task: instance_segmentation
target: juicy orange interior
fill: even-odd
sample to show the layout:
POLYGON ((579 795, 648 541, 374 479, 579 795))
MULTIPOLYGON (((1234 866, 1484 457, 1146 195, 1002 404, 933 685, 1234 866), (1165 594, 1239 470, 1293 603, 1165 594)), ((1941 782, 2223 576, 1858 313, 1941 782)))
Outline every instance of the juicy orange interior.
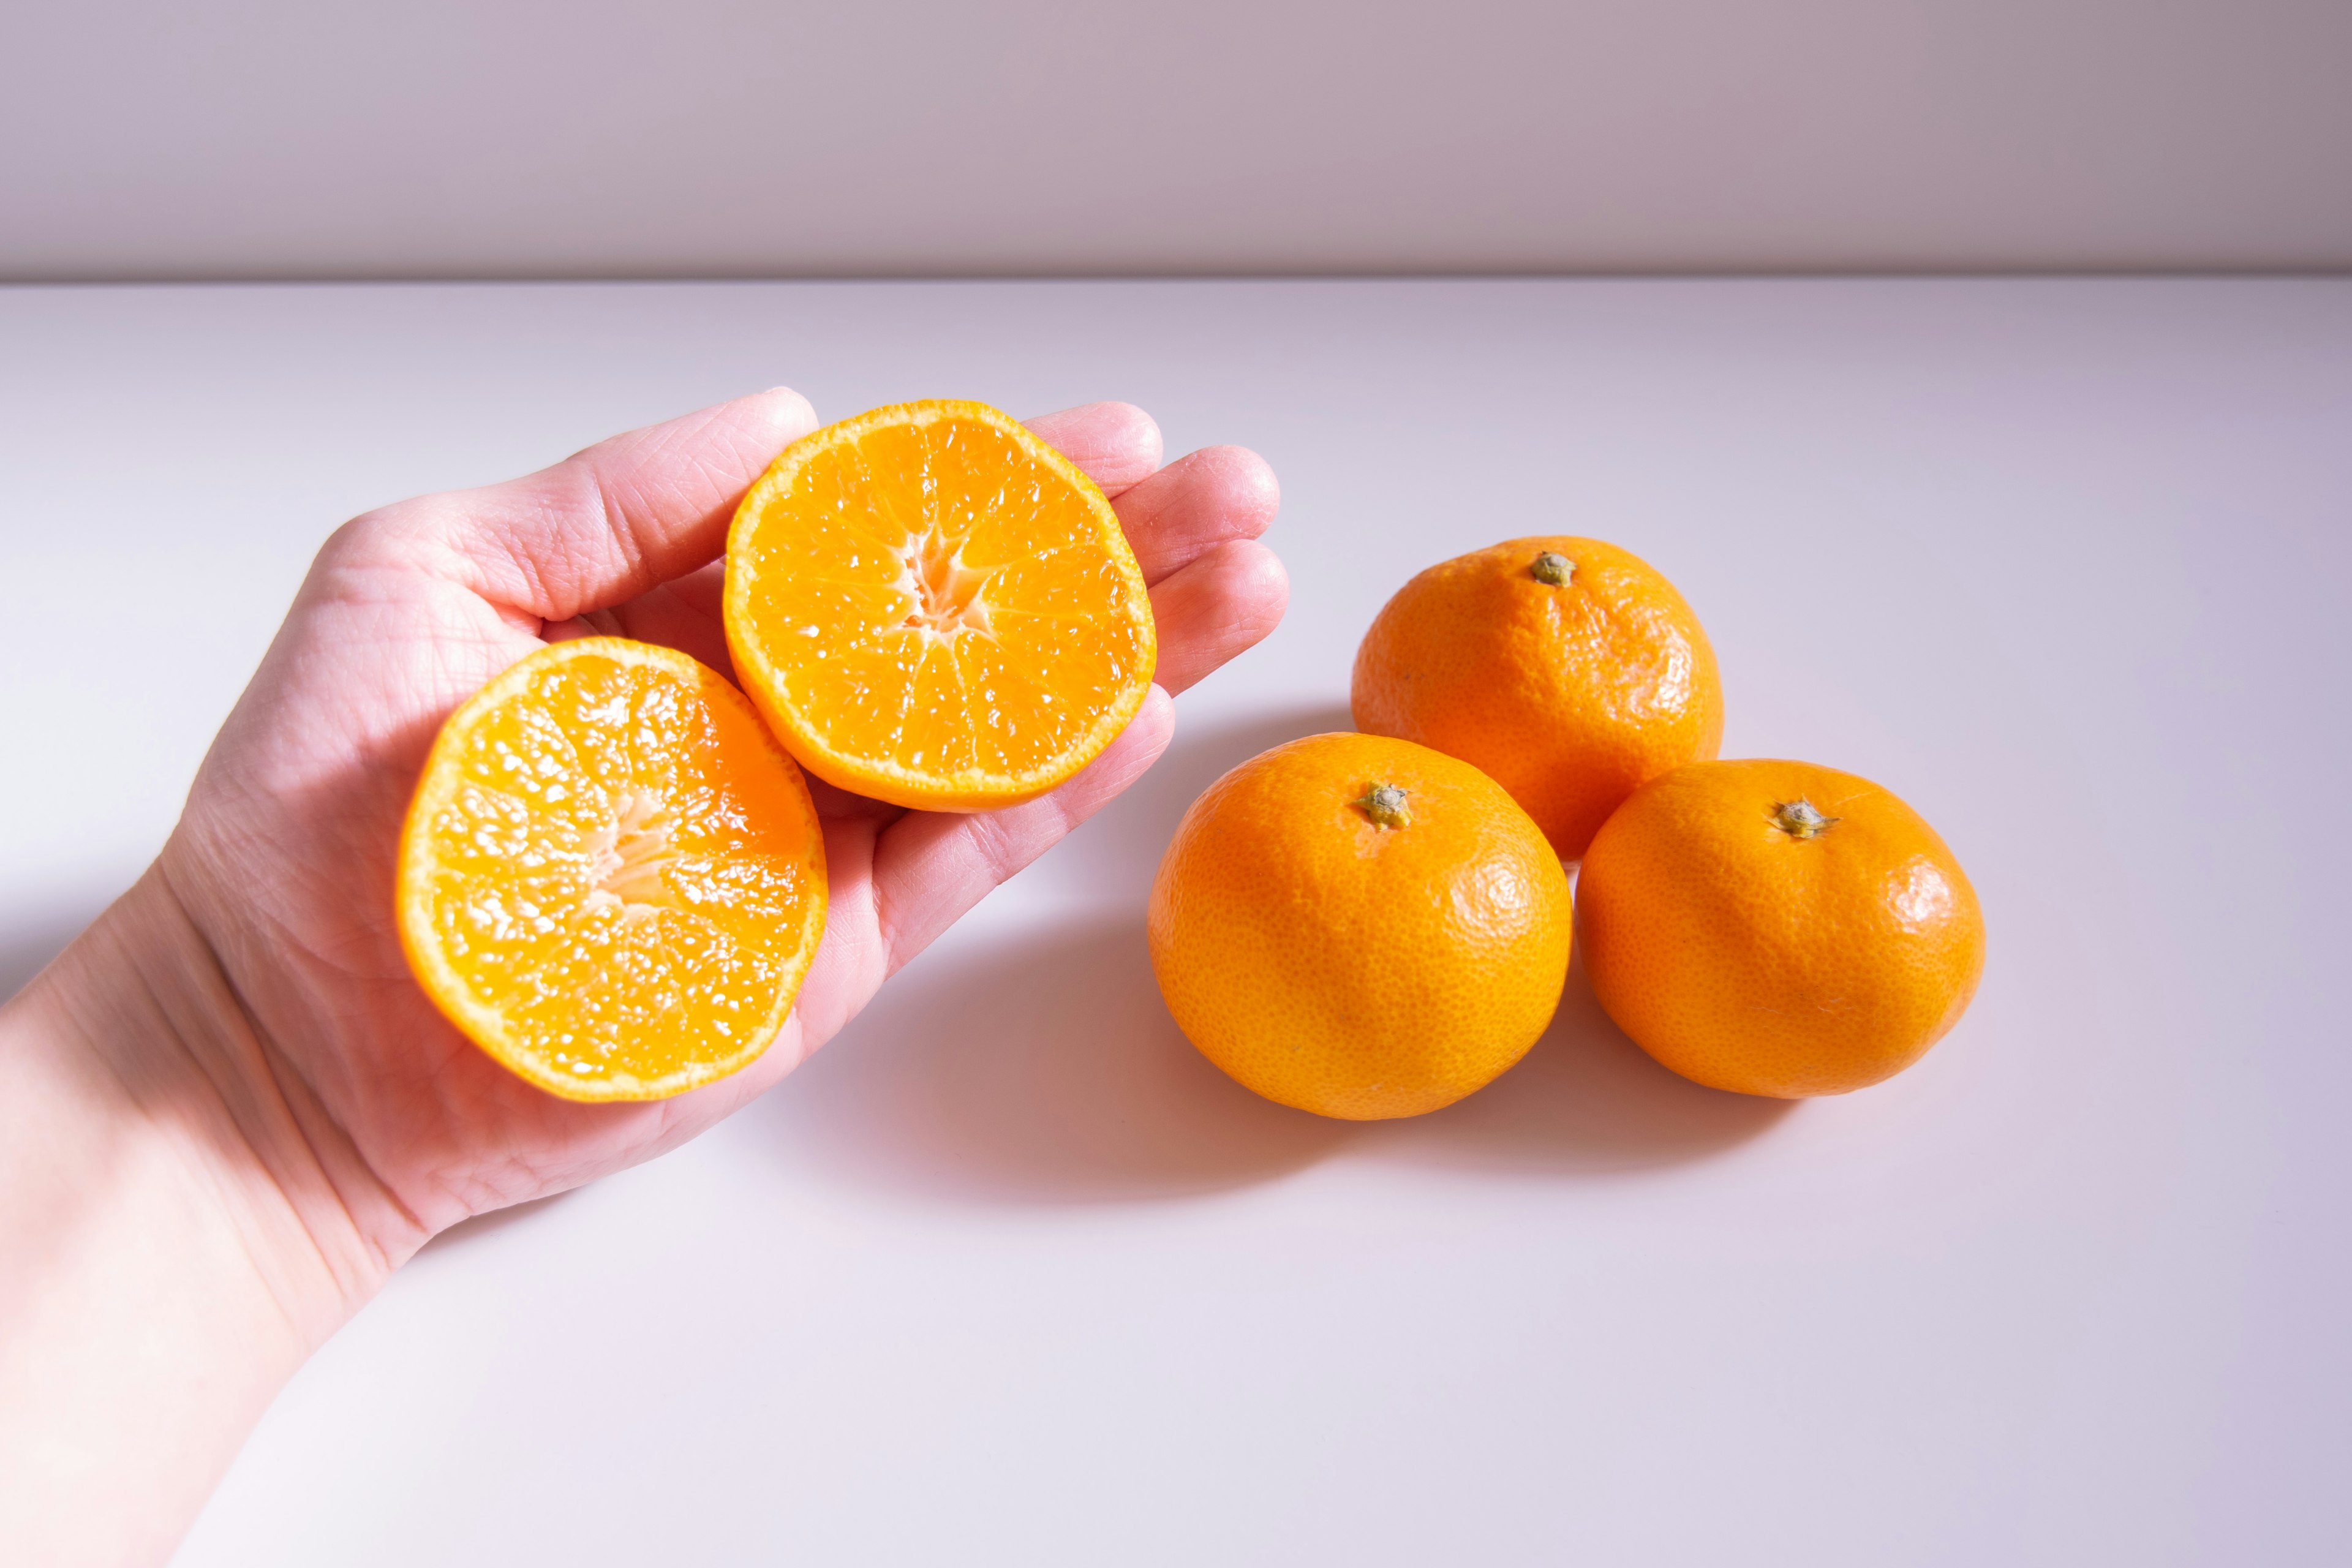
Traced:
POLYGON ((428 989, 469 1035, 521 1074, 572 1098, 639 1098, 673 1092, 733 1069, 758 1054, 782 1023, 822 927, 824 896, 821 848, 804 785, 738 693, 687 656, 606 638, 552 647, 510 671, 452 719, 429 766, 404 849, 404 931, 428 989))
POLYGON ((793 448, 747 500, 730 548, 730 628, 740 673, 793 752, 822 777, 910 805, 976 803, 1026 795, 1057 781, 1106 745, 1142 700, 1156 654, 1145 589, 1113 514, 1091 482, 1004 416, 978 405, 932 404, 882 410, 819 432, 793 448), (914 785, 912 796, 893 795, 893 784, 914 785))

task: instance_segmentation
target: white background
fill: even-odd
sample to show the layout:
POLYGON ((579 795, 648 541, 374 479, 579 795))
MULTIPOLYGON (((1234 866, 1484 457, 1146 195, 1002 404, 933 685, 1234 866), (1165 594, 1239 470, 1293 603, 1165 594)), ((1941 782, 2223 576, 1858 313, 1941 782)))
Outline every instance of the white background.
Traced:
POLYGON ((0 278, 1836 268, 2352 267, 2352 6, 2340 0, 17 0, 0 21, 0 278))
POLYGON ((1266 646, 1181 701, 1177 748, 1134 792, 996 898, 798 1075, 697 1145, 576 1194, 463 1227, 427 1249, 294 1384, 181 1553, 183 1568, 510 1563, 2005 1564, 2331 1563, 2350 1530, 2346 1137, 2343 691, 2352 672, 2352 284, 1839 281, 565 287, 0 292, 0 567, 12 620, 0 647, 0 953, 13 984, 138 868, 324 531, 370 503, 520 471, 624 426, 789 379, 831 417, 908 395, 977 395, 1025 413, 1109 395, 1155 409, 1175 449, 1225 439, 1258 446, 1281 472, 1294 610, 1266 646), (1420 565, 1502 536, 1558 528, 1614 538, 1671 574, 1709 626, 1727 684, 1727 753, 1800 755, 1880 780, 1936 822, 1977 881, 1991 938, 1984 989, 1961 1027, 1912 1072, 1866 1093, 1790 1108, 1700 1090, 1654 1068, 1604 1023, 1575 974, 1557 1027, 1521 1067, 1461 1106, 1413 1122, 1346 1127, 1257 1102, 1192 1055, 1157 1003, 1140 945, 1142 891, 1181 808, 1216 772, 1282 737, 1339 723, 1353 644, 1382 598, 1420 565))

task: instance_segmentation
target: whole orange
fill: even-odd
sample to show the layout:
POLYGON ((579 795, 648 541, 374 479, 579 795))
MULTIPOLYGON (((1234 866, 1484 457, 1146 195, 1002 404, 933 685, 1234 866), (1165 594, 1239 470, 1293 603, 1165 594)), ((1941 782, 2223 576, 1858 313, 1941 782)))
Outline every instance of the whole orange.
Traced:
POLYGON ((1789 1099, 1840 1093, 1878 1082, 1908 1066, 1956 1024, 1972 996, 1982 967, 1985 934, 1976 894, 1949 849, 1918 814, 1885 789, 1849 773, 1794 761, 1736 761, 1690 763, 1643 785, 1609 819, 1584 857, 1578 886, 1586 969, 1601 1006, 1628 1035, 1664 1066, 1704 1085, 1751 1094, 1789 1099))
POLYGON ((1562 990, 1571 942, 1572 910, 1567 877, 1534 824, 1501 788, 1467 763, 1404 741, 1333 732, 1271 749, 1223 776, 1189 808, 1160 866, 1150 897, 1148 931, 1154 970, 1172 1016, 1196 1047, 1227 1074, 1267 1099, 1327 1116, 1362 1121, 1409 1116, 1439 1109, 1481 1088, 1514 1064, 1548 1026, 1562 990))
POLYGON ((1695 615, 1668 580, 1638 558, 1613 545, 1579 536, 1517 539, 1442 563, 1413 577, 1381 610, 1362 642, 1354 667, 1350 706, 1359 730, 1412 740, 1470 762, 1503 785, 1538 824, 1561 858, 1580 858, 1610 813, 1641 784, 1685 763, 1714 757, 1721 741, 1722 699, 1715 656, 1695 615))

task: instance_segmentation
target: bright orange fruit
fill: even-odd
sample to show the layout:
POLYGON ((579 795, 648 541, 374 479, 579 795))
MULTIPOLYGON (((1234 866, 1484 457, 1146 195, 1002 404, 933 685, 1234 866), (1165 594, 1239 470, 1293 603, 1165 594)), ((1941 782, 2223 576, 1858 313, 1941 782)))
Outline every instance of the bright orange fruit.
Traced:
POLYGON ((1265 1098, 1328 1116, 1362 1121, 1433 1111, 1475 1090, 1515 1064, 1549 1024, 1562 990, 1571 942, 1571 902, 1566 874, 1531 820, 1498 786, 1467 763, 1403 741, 1335 732, 1280 745, 1226 773, 1189 808, 1159 869, 1150 901, 1149 939, 1159 985, 1177 1023, 1205 1057, 1265 1098))
POLYGON ((823 933, 828 896, 822 838, 804 781, 739 691, 685 653, 616 638, 593 637, 551 645, 520 661, 453 713, 436 740, 403 830, 397 873, 398 928, 413 970, 426 993, 457 1026, 502 1064, 549 1092, 580 1100, 649 1100, 674 1094, 739 1069, 761 1054, 784 1022, 823 933))
POLYGON ((1612 810, 1642 783, 1685 763, 1716 756, 1724 721, 1716 658, 1695 615, 1668 581, 1632 553, 1599 541, 1566 535, 1517 539, 1440 563, 1413 577, 1382 609, 1360 645, 1353 673, 1351 707, 1360 731, 1412 740, 1470 762, 1503 785, 1537 822, 1561 858, 1578 858, 1612 810))
POLYGON ((814 432, 787 447, 739 507, 727 548, 725 623, 738 676, 775 733, 807 770, 843 788, 906 806, 974 811, 1027 799, 1059 784, 1105 749, 1141 706, 1155 668, 1156 643, 1147 588, 1112 508, 1091 479, 1010 416, 977 402, 929 401, 878 409, 814 432))
POLYGON ((1583 858, 1578 888, 1585 965, 1599 1001, 1620 1027, 1665 1066, 1705 1085, 1757 1095, 1794 1098, 1840 1093, 1877 1082, 1907 1067, 1954 1026, 1969 1002, 1983 967, 1984 934, 1978 898, 1951 852, 1926 822, 1894 795, 1856 776, 1799 762, 1742 761, 1690 763, 1643 786, 1608 820, 1583 858))

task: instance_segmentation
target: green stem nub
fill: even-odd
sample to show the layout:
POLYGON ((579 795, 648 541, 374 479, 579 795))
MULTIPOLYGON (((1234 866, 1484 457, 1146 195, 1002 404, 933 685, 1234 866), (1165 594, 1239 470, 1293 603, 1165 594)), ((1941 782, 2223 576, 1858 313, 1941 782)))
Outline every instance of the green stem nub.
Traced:
POLYGON ((1793 802, 1776 804, 1772 816, 1773 824, 1797 839, 1810 839, 1817 837, 1838 822, 1841 818, 1826 816, 1802 797, 1793 802))
POLYGON ((1351 803, 1362 810, 1372 822, 1384 828, 1401 829, 1410 825, 1411 817, 1406 806, 1406 792, 1401 788, 1386 784, 1370 785, 1365 795, 1351 803))
POLYGON ((1538 582, 1553 586, 1567 585, 1575 569, 1575 563, 1556 552, 1547 551, 1538 554, 1529 567, 1529 574, 1538 582))

